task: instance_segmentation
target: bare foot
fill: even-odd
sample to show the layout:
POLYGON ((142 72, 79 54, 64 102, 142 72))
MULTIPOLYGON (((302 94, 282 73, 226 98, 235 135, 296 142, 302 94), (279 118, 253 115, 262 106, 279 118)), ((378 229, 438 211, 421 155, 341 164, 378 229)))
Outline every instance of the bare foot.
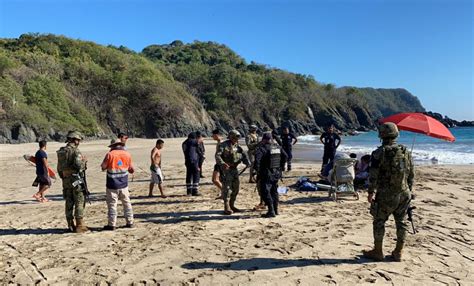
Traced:
POLYGON ((153 197, 153 195, 154 194, 150 193, 149 192, 148 197, 153 197))
POLYGON ((257 205, 252 209, 255 211, 261 210, 266 208, 267 207, 263 204, 259 204, 257 205))
POLYGON ((49 202, 49 199, 45 198, 46 197, 41 197, 41 202, 49 202))
POLYGON ((160 197, 162 198, 166 198, 167 196, 163 194, 162 193, 160 197))
POLYGON ((40 195, 37 193, 35 193, 32 197, 38 201, 38 202, 42 202, 41 195, 40 195))

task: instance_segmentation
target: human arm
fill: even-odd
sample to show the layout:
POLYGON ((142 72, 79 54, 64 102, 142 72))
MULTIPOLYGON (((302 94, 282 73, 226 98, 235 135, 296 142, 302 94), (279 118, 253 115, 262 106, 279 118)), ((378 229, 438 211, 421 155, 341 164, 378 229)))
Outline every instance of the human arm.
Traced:
POLYGON ((215 156, 216 164, 220 165, 221 166, 225 169, 227 170, 230 166, 223 160, 223 155, 225 151, 225 146, 228 144, 224 144, 225 142, 224 143, 220 143, 217 147, 216 153, 215 156))
POLYGON ((372 202, 375 191, 377 184, 378 177, 379 171, 379 167, 382 154, 382 149, 380 148, 378 149, 372 153, 371 159, 369 167, 369 177, 368 196, 368 200, 370 204, 372 202))
POLYGON ((109 154, 107 153, 103 160, 101 164, 101 170, 104 171, 107 169, 107 163, 109 158, 109 154))
POLYGON ((87 160, 86 159, 78 149, 75 149, 74 153, 73 154, 73 164, 74 168, 78 170, 78 171, 82 171, 86 169, 87 160))
POLYGON ((294 140, 292 144, 293 145, 295 145, 298 141, 297 137, 293 134, 292 135, 292 140, 294 140))
POLYGON ((135 172, 135 169, 133 165, 131 157, 130 156, 130 161, 129 165, 128 172, 132 174, 135 172))
POLYGON ((325 137, 325 133, 322 133, 319 139, 322 144, 324 145, 325 144, 323 140, 325 137))
POLYGON ((282 148, 280 148, 280 153, 281 161, 282 163, 286 163, 288 159, 288 155, 284 149, 282 148))
POLYGON ((342 141, 340 136, 336 134, 335 135, 335 142, 337 139, 337 143, 335 143, 335 147, 338 148, 338 147, 342 141))
POLYGON ((49 167, 48 162, 46 154, 45 156, 41 158, 43 164, 46 169, 46 171, 49 167))
POLYGON ((158 152, 158 149, 157 148, 153 148, 150 154, 151 165, 155 165, 155 158, 158 152))
POLYGON ((246 166, 250 166, 251 164, 249 160, 247 155, 239 145, 238 147, 238 151, 241 155, 242 156, 241 158, 241 162, 243 162, 246 166))

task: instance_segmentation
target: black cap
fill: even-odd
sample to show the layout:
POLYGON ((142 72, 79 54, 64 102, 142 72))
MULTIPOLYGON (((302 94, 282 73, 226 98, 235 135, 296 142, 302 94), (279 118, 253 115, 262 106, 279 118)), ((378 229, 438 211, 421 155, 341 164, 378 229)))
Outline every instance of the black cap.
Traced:
POLYGON ((126 133, 122 132, 121 131, 118 135, 118 138, 125 137, 129 137, 126 133))
POLYGON ((264 134, 263 132, 262 139, 263 140, 271 140, 273 137, 271 133, 272 132, 265 132, 264 134))

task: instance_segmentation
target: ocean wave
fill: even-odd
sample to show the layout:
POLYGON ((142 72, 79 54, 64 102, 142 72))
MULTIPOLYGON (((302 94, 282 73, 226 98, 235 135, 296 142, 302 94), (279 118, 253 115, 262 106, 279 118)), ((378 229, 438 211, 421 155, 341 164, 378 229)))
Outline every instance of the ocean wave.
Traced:
POLYGON ((298 141, 298 143, 307 145, 309 144, 311 145, 316 143, 317 144, 321 144, 319 140, 320 136, 318 135, 302 135, 297 137, 298 141))
MULTIPOLYGON (((414 161, 424 163, 432 162, 436 162, 439 164, 456 164, 467 165, 474 164, 474 154, 472 153, 449 151, 451 150, 433 150, 421 149, 415 148, 412 153, 414 161)), ((338 151, 350 153, 365 154, 370 154, 375 148, 366 147, 360 146, 348 146, 344 145, 339 147, 338 151)))

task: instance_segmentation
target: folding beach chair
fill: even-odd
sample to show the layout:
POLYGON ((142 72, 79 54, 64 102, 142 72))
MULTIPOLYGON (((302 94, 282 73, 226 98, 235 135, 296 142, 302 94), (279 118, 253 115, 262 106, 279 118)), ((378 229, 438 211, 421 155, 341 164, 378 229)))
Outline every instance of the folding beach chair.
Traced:
POLYGON ((331 187, 328 191, 328 196, 333 198, 334 201, 337 201, 338 196, 343 195, 354 195, 357 201, 359 199, 359 195, 354 187, 354 183, 355 173, 354 167, 357 161, 356 159, 348 158, 348 156, 344 154, 340 156, 336 156, 333 168, 329 175, 329 179, 331 183, 331 187))

